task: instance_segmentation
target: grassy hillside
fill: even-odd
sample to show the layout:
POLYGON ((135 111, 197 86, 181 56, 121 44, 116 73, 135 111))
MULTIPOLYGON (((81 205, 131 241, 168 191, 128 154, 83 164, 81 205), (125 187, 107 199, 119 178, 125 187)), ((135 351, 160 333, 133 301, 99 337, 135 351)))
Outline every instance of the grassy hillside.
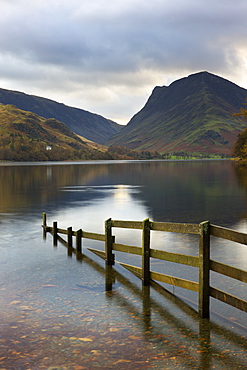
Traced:
POLYGON ((135 159, 160 158, 159 153, 142 152, 132 151, 128 149, 115 147, 110 148, 90 142, 73 133, 65 124, 54 119, 48 119, 41 117, 34 113, 21 110, 12 105, 6 105, 0 104, 0 160, 21 161, 37 161, 60 160, 76 160, 109 159, 135 159))
POLYGON ((131 149, 146 150, 154 150, 162 153, 183 151, 187 152, 202 153, 230 154, 232 149, 233 143, 237 140, 237 136, 244 128, 246 123, 242 117, 233 116, 234 113, 240 109, 247 96, 247 90, 243 89, 236 85, 224 79, 206 72, 201 72, 174 82, 168 87, 156 87, 142 110, 131 119, 127 126, 122 129, 121 134, 116 134, 109 139, 108 144, 117 145, 123 145, 131 149))
POLYGON ((86 154, 89 150, 88 146, 76 135, 68 129, 66 125, 54 119, 46 119, 31 112, 23 111, 12 105, 4 105, 0 104, 0 160, 47 160, 51 159, 56 160, 65 159, 69 159, 75 156, 79 157, 83 151, 86 154))
POLYGON ((42 117, 49 118, 54 118, 59 121, 65 123, 69 128, 73 132, 99 144, 104 144, 107 139, 114 134, 120 131, 121 126, 114 122, 101 116, 81 109, 70 107, 52 100, 36 96, 26 94, 21 92, 8 90, 4 89, 0 89, 0 103, 7 105, 8 104, 14 105, 20 109, 32 112, 42 117))

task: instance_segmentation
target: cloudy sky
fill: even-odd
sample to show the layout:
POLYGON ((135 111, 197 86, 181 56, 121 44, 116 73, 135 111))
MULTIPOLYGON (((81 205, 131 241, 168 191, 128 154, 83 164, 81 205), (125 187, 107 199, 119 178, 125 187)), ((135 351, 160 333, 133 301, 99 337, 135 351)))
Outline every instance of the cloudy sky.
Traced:
POLYGON ((247 0, 118 0, 112 1, 104 0, 0 0, 0 87, 46 97, 68 105, 81 108, 102 115, 124 125, 142 108, 155 86, 169 85, 173 81, 197 72, 206 70, 230 80, 247 89, 247 28, 246 24, 247 8, 247 0))

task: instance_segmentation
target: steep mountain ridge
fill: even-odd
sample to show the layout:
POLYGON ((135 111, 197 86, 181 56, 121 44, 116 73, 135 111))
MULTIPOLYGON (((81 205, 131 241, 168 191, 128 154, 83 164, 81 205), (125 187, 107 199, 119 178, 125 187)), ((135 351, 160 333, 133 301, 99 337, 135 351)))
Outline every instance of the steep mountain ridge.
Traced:
POLYGON ((52 100, 33 95, 29 95, 22 92, 0 89, 0 103, 5 104, 11 104, 22 110, 32 112, 44 118, 53 118, 67 125, 71 131, 88 139, 89 140, 102 144, 111 136, 119 131, 123 127, 116 123, 99 115, 77 108, 70 107, 52 100))
POLYGON ((132 118, 128 124, 122 129, 121 134, 116 134, 109 139, 107 145, 122 145, 132 149, 145 150, 155 150, 161 153, 178 151, 226 154, 230 154, 233 144, 236 140, 237 136, 245 127, 246 123, 242 117, 234 117, 233 114, 238 111, 247 97, 247 90, 242 88, 227 80, 207 72, 200 72, 173 82, 170 86, 155 87, 145 106, 136 114, 132 118))

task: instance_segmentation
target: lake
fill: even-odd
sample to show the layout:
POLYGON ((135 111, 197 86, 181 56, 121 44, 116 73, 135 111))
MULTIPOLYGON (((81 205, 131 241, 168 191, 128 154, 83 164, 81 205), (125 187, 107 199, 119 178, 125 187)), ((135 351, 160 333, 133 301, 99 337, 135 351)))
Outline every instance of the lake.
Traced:
MULTIPOLYGON (((209 321, 199 319, 197 313, 197 293, 164 284, 166 291, 162 292, 151 287, 143 289, 140 280, 122 267, 118 262, 130 263, 140 267, 140 256, 126 255, 116 252, 116 263, 109 275, 114 279, 111 291, 106 290, 108 275, 104 261, 89 251, 88 247, 104 250, 103 242, 83 239, 83 258, 77 258, 61 243, 53 247, 53 239, 49 232, 43 240, 42 221, 42 212, 46 212, 48 226, 56 220, 61 228, 72 226, 74 230, 81 229, 104 234, 104 221, 109 218, 141 221, 148 217, 151 221, 197 223, 207 220, 214 224, 247 233, 247 168, 227 160, 166 161, 125 161, 18 163, 0 162, 0 300, 1 304, 0 323, 0 370, 26 369, 75 370, 100 368, 113 369, 220 369, 247 368, 247 317, 245 313, 211 298, 211 316, 209 321)), ((151 248, 198 256, 198 236, 192 235, 151 232, 151 248)), ((211 238, 211 255, 213 259, 246 270, 247 264, 247 246, 211 238)), ((153 270, 197 281, 197 269, 162 261, 153 261, 151 265, 153 270)), ((247 285, 211 272, 211 285, 247 300, 247 285)), ((141 246, 141 230, 113 229, 118 243, 141 246)))

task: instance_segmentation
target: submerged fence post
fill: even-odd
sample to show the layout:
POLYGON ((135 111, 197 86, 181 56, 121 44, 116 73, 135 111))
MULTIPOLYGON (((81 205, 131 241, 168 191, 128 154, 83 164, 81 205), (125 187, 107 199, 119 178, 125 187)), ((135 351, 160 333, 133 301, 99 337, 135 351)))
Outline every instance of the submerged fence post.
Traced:
POLYGON ((76 233, 76 250, 81 253, 82 249, 82 229, 79 229, 76 233))
POLYGON ((105 221, 105 245, 106 261, 106 265, 114 265, 115 261, 115 256, 112 252, 112 245, 113 241, 112 230, 112 222, 111 218, 110 218, 105 221))
POLYGON ((151 306, 150 289, 150 285, 148 286, 143 286, 142 289, 142 298, 143 302, 142 309, 143 320, 145 331, 149 331, 150 330, 151 322, 151 306))
POLYGON ((67 229, 68 241, 68 247, 72 247, 73 243, 72 242, 72 238, 73 232, 72 231, 72 227, 68 227, 67 229))
POLYGON ((143 221, 142 244, 142 283, 145 287, 146 286, 150 284, 150 223, 148 218, 143 221))
POLYGON ((115 281, 115 273, 111 265, 106 265, 105 272, 105 291, 107 292, 112 291, 112 286, 115 281))
POLYGON ((201 318, 209 318, 210 312, 209 313, 210 299, 210 221, 206 221, 199 224, 200 229, 199 252, 199 299, 198 304, 199 310, 199 314, 201 318))
POLYGON ((57 242, 58 236, 57 234, 58 230, 57 226, 57 222, 53 222, 53 242, 54 246, 57 246, 57 242))

